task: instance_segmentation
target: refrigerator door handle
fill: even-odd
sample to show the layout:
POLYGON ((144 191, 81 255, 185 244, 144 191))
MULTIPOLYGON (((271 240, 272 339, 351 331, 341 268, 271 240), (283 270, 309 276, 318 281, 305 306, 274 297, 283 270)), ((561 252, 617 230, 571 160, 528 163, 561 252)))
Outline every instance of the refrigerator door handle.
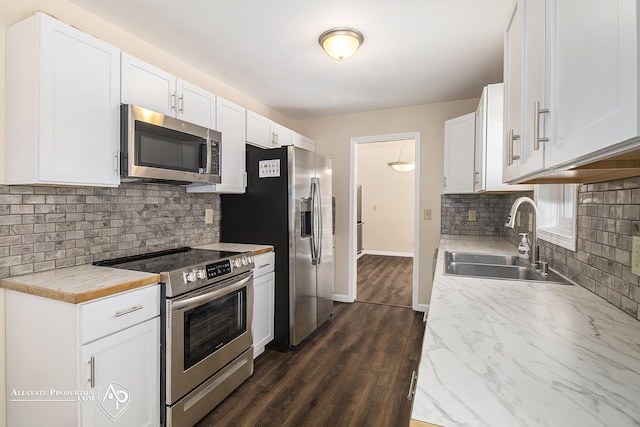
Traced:
POLYGON ((321 243, 322 231, 322 221, 320 200, 319 183, 318 178, 312 178, 311 183, 312 189, 311 193, 312 199, 312 218, 313 223, 312 228, 312 265, 319 265, 321 261, 322 241, 321 243))

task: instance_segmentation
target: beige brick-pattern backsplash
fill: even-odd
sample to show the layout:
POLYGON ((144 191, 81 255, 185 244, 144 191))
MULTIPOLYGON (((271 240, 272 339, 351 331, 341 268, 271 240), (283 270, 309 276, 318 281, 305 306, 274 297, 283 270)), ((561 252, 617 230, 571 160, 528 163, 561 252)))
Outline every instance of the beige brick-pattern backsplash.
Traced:
POLYGON ((216 194, 190 194, 182 187, 164 184, 122 183, 118 188, 82 187, 0 186, 0 278, 76 265, 87 264, 95 261, 184 246, 191 246, 219 241, 220 199, 216 194), (204 224, 205 209, 214 209, 214 224, 204 224))

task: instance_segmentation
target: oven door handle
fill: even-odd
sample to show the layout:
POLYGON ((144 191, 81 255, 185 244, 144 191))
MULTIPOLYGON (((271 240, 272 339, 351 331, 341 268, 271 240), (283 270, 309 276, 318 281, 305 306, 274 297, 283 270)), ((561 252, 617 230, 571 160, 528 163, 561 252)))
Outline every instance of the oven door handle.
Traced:
POLYGON ((217 290, 200 295, 179 300, 171 303, 171 311, 177 311, 177 310, 194 308, 236 291, 246 286, 252 280, 253 274, 248 272, 248 276, 234 283, 217 290))

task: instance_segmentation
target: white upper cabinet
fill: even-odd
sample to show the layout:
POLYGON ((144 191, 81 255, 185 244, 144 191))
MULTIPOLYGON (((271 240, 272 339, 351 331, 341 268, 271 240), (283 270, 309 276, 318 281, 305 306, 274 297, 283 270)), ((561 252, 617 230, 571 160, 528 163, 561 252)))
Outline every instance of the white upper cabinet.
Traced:
POLYGON ((222 161, 221 166, 221 184, 192 185, 187 187, 187 192, 244 193, 246 188, 246 167, 245 154, 246 150, 245 123, 245 108, 217 96, 217 115, 215 129, 222 133, 221 154, 222 161))
POLYGON ((444 128, 444 194, 474 193, 474 164, 475 124, 476 112, 445 121, 444 128))
POLYGON ((484 89, 476 112, 475 159, 474 192, 493 191, 524 191, 533 189, 532 185, 509 185, 502 182, 503 136, 503 83, 487 85, 484 89))
POLYGON ((290 129, 287 128, 274 122, 272 126, 273 137, 274 141, 274 146, 277 147, 292 145, 294 145, 294 140, 296 133, 290 129))
POLYGON ((266 149, 292 145, 312 151, 315 151, 315 142, 309 138, 304 136, 269 119, 247 109, 246 116, 246 140, 249 144, 266 149))
POLYGON ((638 47, 638 3, 633 0, 607 1, 580 1, 550 0, 548 38, 553 41, 550 56, 550 84, 553 148, 545 154, 546 167, 560 165, 631 139, 637 139, 639 134, 638 47))
POLYGON ((246 142, 252 145, 267 149, 274 148, 273 135, 273 122, 269 119, 258 114, 250 110, 246 110, 246 142))
POLYGON ((118 160, 120 133, 119 97, 120 81, 120 50, 98 39, 42 13, 36 14, 8 28, 6 48, 6 107, 5 184, 35 184, 101 186, 117 186, 120 182, 118 160))
POLYGON ((517 0, 505 33, 505 120, 504 179, 510 182, 541 181, 547 177, 554 177, 553 173, 588 164, 619 154, 639 149, 640 145, 640 121, 638 79, 638 3, 633 0, 607 1, 549 0, 543 1, 517 0))
POLYGON ((121 100, 122 104, 132 104, 195 124, 209 128, 215 126, 216 114, 216 95, 177 77, 161 69, 123 52, 122 57, 122 77, 121 100))

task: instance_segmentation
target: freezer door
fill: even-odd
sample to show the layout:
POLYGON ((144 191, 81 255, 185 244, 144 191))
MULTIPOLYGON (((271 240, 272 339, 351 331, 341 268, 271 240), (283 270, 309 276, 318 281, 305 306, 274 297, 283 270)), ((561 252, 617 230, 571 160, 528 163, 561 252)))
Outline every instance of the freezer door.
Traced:
POLYGON ((289 232, 291 248, 290 253, 289 289, 290 295, 289 313, 290 325, 290 346, 296 346, 317 328, 316 268, 312 263, 312 240, 313 214, 311 204, 311 196, 312 180, 314 176, 314 153, 290 145, 288 149, 289 187, 289 232))
POLYGON ((317 306, 317 326, 319 326, 330 317, 333 307, 333 302, 334 280, 333 271, 334 255, 333 251, 332 190, 332 174, 331 159, 316 154, 315 158, 317 191, 320 199, 319 204, 321 211, 317 216, 320 220, 320 232, 319 241, 320 251, 317 257, 316 267, 317 285, 316 283, 317 306))

